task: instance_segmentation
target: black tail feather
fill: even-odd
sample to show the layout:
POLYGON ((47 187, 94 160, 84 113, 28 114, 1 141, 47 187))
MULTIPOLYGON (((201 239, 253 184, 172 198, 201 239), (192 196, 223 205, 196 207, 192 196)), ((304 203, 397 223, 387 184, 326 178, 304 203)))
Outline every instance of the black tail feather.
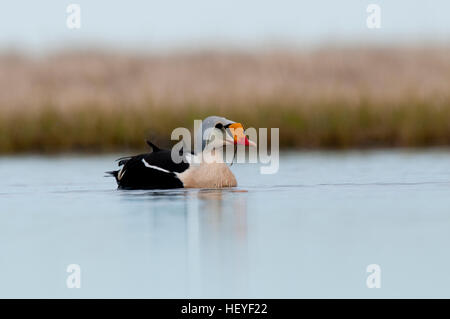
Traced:
POLYGON ((118 160, 119 162, 118 161, 118 166, 121 166, 126 164, 131 158, 131 157, 127 158, 123 158, 118 160))
POLYGON ((108 171, 104 173, 107 174, 109 176, 113 176, 117 179, 119 171, 120 170, 117 170, 113 171, 108 171))
POLYGON ((162 150, 154 144, 148 140, 145 142, 152 148, 153 152, 157 152, 162 150))
MULTIPOLYGON (((118 166, 121 166, 126 164, 133 156, 126 156, 116 159, 117 163, 118 161, 118 166)), ((161 149, 151 142, 147 140, 147 144, 152 148, 153 152, 158 152, 162 150, 163 149, 161 149)))

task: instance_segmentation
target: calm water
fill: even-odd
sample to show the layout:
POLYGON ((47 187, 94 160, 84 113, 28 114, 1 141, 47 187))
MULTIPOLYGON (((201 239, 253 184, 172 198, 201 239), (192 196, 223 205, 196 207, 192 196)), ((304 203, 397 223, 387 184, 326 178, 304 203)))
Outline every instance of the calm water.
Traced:
POLYGON ((424 152, 406 151, 347 152, 303 152, 282 154, 279 173, 274 175, 260 175, 258 165, 236 165, 232 166, 240 185, 235 190, 117 191, 114 179, 103 177, 103 172, 112 169, 115 156, 0 157, 0 297, 437 297, 450 297, 450 150, 437 150, 424 152), (81 289, 68 289, 66 285, 68 264, 79 264, 81 268, 81 289), (381 268, 381 289, 368 289, 366 285, 368 264, 379 264, 381 268))

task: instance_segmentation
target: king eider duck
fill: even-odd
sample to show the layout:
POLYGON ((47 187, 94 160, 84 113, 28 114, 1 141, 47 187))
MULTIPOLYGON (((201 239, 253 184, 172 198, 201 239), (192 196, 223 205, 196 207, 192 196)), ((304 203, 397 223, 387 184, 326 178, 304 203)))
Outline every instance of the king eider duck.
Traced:
POLYGON ((245 136, 243 126, 239 123, 217 116, 211 116, 202 121, 201 136, 196 136, 197 141, 201 141, 201 152, 197 154, 189 152, 184 153, 182 148, 179 153, 180 157, 174 161, 171 150, 163 150, 147 140, 148 145, 152 148, 152 152, 134 156, 119 158, 118 163, 121 169, 107 173, 115 177, 119 189, 161 189, 184 188, 221 188, 237 186, 236 178, 224 161, 223 150, 226 145, 235 145, 257 146, 245 136))

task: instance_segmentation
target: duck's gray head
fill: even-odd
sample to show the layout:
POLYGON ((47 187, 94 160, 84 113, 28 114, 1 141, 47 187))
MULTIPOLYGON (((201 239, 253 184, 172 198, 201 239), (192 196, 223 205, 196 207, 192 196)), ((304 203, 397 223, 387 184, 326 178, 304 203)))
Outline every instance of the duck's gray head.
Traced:
POLYGON ((202 121, 202 130, 197 130, 195 138, 195 143, 201 143, 201 149, 204 150, 207 144, 212 143, 216 143, 216 147, 220 147, 229 144, 240 144, 250 146, 257 146, 254 142, 248 140, 248 139, 244 134, 244 130, 242 124, 228 119, 223 117, 215 116, 209 116, 202 121))

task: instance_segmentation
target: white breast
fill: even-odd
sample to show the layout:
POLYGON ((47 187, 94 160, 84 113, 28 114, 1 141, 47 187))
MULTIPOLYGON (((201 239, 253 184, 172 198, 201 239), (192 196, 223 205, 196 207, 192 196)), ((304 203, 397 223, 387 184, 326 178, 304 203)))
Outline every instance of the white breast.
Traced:
POLYGON ((204 162, 199 165, 191 165, 187 170, 182 173, 177 174, 178 178, 182 181, 185 188, 218 188, 233 187, 237 186, 237 182, 234 175, 229 168, 225 163, 206 163, 204 162))

